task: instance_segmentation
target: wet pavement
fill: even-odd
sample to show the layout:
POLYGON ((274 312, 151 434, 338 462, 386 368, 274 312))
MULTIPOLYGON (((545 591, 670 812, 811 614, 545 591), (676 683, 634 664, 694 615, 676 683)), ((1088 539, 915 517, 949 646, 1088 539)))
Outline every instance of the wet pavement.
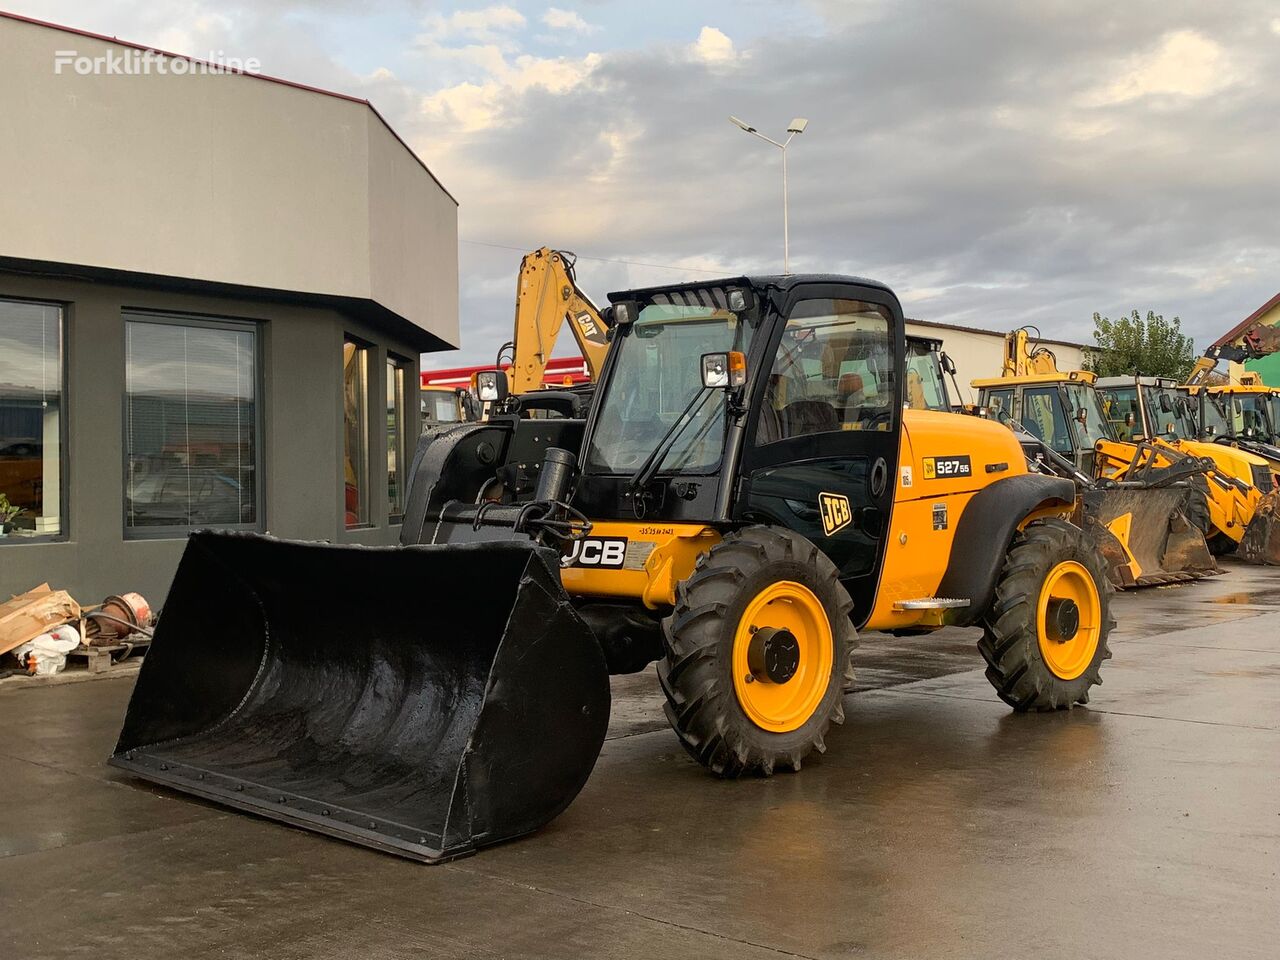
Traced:
POLYGON ((828 737, 829 750, 797 775, 719 783, 686 758, 661 718, 661 696, 649 674, 617 679, 610 737, 588 785, 567 812, 538 834, 442 867, 425 867, 196 801, 138 781, 105 765, 128 698, 132 678, 54 685, 7 681, 0 692, 0 957, 190 958, 595 957, 1123 957, 1275 957, 1280 936, 1280 570, 1231 565, 1222 579, 1118 596, 1112 659, 1089 707, 1055 715, 1010 715, 984 680, 973 631, 948 630, 922 638, 866 637, 858 654, 859 689, 846 700, 848 722, 828 737))

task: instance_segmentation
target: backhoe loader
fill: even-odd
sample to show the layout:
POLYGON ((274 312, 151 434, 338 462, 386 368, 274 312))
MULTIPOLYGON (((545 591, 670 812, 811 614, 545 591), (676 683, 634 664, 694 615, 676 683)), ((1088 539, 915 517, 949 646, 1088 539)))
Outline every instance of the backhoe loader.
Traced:
POLYGON ((1219 441, 1227 429, 1211 391, 1195 387, 1190 394, 1168 378, 1138 377, 1110 377, 1097 381, 1110 424, 1118 437, 1148 443, 1187 455, 1211 460, 1215 469, 1207 476, 1211 527, 1209 549, 1218 554, 1232 553, 1253 563, 1278 563, 1280 558, 1269 545, 1273 543, 1280 549, 1280 538, 1272 535, 1280 492, 1276 491, 1275 466, 1261 456, 1232 444, 1219 441), (1216 414, 1220 429, 1211 422, 1203 429, 1206 416, 1216 414))
POLYGON ((905 407, 905 321, 896 295, 875 281, 830 275, 733 278, 611 294, 612 341, 587 416, 539 420, 506 413, 505 376, 483 379, 492 417, 423 436, 416 453, 400 547, 339 546, 206 531, 191 536, 142 670, 111 762, 141 777, 265 816, 431 863, 533 831, 564 809, 586 781, 602 745, 610 704, 609 675, 656 664, 668 721, 689 755, 721 778, 799 769, 841 721, 858 632, 924 633, 949 624, 981 628, 978 645, 997 696, 1017 711, 1061 710, 1089 700, 1114 627, 1103 558, 1071 518, 1076 494, 1072 481, 1032 471, 1011 431, 979 418, 905 407))
POLYGON ((1058 371, 1054 354, 1033 344, 1026 327, 1006 334, 1001 377, 972 381, 981 411, 1021 433, 1030 452, 1047 467, 1075 480, 1080 492, 1079 521, 1107 558, 1109 578, 1118 587, 1153 586, 1202 578, 1221 572, 1210 554, 1207 538, 1213 531, 1209 489, 1220 485, 1212 476, 1213 462, 1146 442, 1134 443, 1115 440, 1091 371, 1058 371))
POLYGON ((576 258, 573 253, 542 247, 523 256, 518 276, 513 338, 499 353, 511 352, 511 364, 507 371, 509 393, 520 395, 543 387, 543 376, 562 327, 568 327, 583 356, 592 380, 598 377, 609 348, 608 332, 609 320, 577 285, 575 269, 576 258))

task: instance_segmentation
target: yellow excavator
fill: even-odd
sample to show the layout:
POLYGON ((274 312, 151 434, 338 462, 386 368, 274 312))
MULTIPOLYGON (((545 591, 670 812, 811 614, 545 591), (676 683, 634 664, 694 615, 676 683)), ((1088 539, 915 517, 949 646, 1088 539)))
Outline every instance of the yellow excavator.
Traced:
POLYGON ((535 830, 565 808, 590 775, 609 721, 610 673, 633 672, 655 662, 673 734, 693 759, 721 778, 799 770, 841 720, 859 632, 926 633, 946 625, 973 626, 995 695, 1018 711, 1062 710, 1087 701, 1099 681, 1113 623, 1104 559, 1074 522, 1076 485, 1029 462, 1011 431, 975 417, 907 406, 907 342, 901 305, 888 287, 851 276, 796 275, 724 279, 612 293, 607 311, 613 337, 586 416, 535 419, 511 413, 502 370, 479 381, 491 418, 422 437, 414 464, 399 547, 362 547, 203 531, 190 538, 136 685, 111 763, 144 778, 227 805, 418 860, 438 863, 535 830))
POLYGON ((1079 522, 1094 537, 1109 563, 1108 573, 1116 587, 1151 586, 1196 579, 1221 572, 1211 556, 1207 537, 1213 535, 1215 514, 1209 509, 1209 487, 1224 498, 1241 495, 1234 484, 1226 484, 1230 492, 1216 490, 1223 483, 1213 476, 1212 461, 1144 443, 1120 442, 1113 437, 1094 373, 1087 371, 1059 371, 1054 353, 1034 342, 1029 327, 1007 333, 1000 377, 972 381, 980 410, 1021 434, 1029 453, 1075 481, 1080 491, 1079 522))
POLYGON ((577 286, 574 253, 543 247, 523 256, 518 274, 513 339, 502 347, 499 357, 511 351, 511 365, 507 370, 508 394, 518 395, 542 389, 544 374, 562 328, 568 327, 582 354, 592 380, 598 378, 609 349, 609 322, 586 294, 577 286))

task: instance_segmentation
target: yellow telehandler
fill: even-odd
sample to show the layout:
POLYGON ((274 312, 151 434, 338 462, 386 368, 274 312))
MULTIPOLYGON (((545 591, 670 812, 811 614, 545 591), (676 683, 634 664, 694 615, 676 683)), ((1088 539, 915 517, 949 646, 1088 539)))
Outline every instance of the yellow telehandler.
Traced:
POLYGON ((636 671, 655 661, 674 735, 695 760, 722 778, 797 770, 841 720, 858 631, 929 632, 945 625, 974 626, 996 696, 1018 711, 1062 710, 1087 701, 1109 652, 1110 593, 1100 552, 1071 520, 1076 497, 1074 482, 1032 468, 1011 431, 976 417, 905 407, 907 348, 902 310, 891 289, 871 281, 832 274, 733 278, 611 294, 610 346, 586 417, 523 417, 499 370, 477 382, 491 418, 422 437, 415 459, 400 547, 341 546, 208 531, 191 535, 137 683, 111 763, 138 776, 254 813, 427 862, 449 860, 538 828, 564 809, 587 779, 603 742, 610 705, 609 674, 636 671))

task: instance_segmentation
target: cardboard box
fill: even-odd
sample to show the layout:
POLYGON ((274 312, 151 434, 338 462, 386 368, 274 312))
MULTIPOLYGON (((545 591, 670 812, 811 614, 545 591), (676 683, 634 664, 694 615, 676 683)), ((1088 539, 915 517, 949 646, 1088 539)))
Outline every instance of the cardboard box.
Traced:
POLYGON ((6 653, 62 624, 77 621, 81 615, 80 606, 66 591, 53 590, 45 583, 0 605, 0 654, 6 653))

